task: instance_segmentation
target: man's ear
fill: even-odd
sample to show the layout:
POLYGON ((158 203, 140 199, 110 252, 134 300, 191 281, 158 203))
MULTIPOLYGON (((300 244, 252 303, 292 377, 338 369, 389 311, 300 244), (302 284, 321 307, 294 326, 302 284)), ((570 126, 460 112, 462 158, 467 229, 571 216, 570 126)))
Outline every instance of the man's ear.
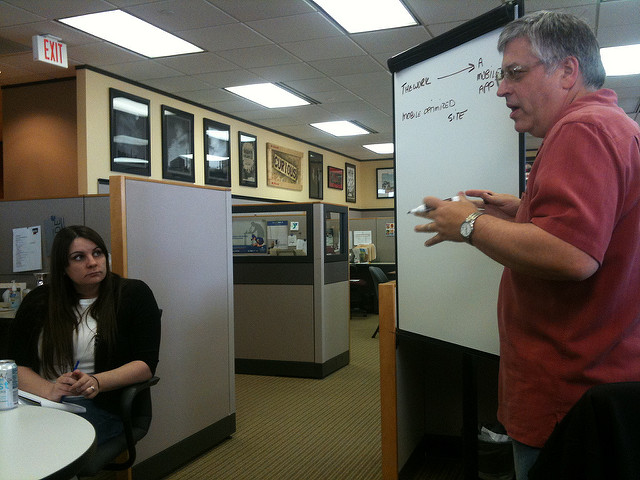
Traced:
POLYGON ((569 56, 564 59, 560 64, 560 68, 562 72, 561 82, 563 87, 567 89, 571 89, 575 84, 581 76, 581 72, 579 62, 577 58, 573 56, 569 56))

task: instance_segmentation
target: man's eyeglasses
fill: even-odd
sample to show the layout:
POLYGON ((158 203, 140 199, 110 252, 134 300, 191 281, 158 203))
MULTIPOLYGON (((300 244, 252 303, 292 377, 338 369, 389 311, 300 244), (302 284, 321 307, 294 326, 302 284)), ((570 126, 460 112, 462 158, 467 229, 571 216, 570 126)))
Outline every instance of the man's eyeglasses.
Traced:
POLYGON ((529 66, 517 65, 509 66, 503 69, 499 69, 496 73, 496 81, 498 85, 506 78, 508 80, 512 82, 517 82, 521 80, 523 76, 536 66, 543 64, 541 60, 529 66))

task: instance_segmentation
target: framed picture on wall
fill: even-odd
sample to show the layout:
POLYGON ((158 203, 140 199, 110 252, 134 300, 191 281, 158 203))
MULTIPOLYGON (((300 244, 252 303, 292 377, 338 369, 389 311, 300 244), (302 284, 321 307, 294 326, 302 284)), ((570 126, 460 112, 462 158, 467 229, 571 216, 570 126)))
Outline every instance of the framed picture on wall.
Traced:
POLYGON ((239 185, 244 186, 253 187, 257 188, 257 136, 246 133, 240 132, 238 133, 239 143, 239 185))
POLYGON ((376 168, 377 188, 377 198, 393 198, 395 194, 394 168, 376 168))
POLYGON ((111 88, 109 92, 110 110, 110 151, 111 171, 127 173, 151 176, 150 136, 150 101, 146 99, 111 88))
POLYGON ((309 198, 323 200, 323 155, 315 152, 309 151, 308 156, 309 184, 309 198))
POLYGON ((356 168, 354 164, 345 163, 345 198, 346 202, 352 203, 356 203, 356 168))
POLYGON ((328 166, 328 187, 341 190, 343 189, 343 169, 338 168, 336 167, 328 166))
POLYGON ((227 187, 231 187, 230 148, 230 126, 205 118, 203 122, 205 162, 204 163, 205 184, 227 187))
POLYGON ((304 153, 267 142, 267 185, 269 186, 300 191, 303 189, 302 180, 302 159, 304 153))
POLYGON ((163 179, 184 181, 189 182, 195 182, 194 157, 194 115, 162 104, 161 110, 162 116, 162 139, 163 179))

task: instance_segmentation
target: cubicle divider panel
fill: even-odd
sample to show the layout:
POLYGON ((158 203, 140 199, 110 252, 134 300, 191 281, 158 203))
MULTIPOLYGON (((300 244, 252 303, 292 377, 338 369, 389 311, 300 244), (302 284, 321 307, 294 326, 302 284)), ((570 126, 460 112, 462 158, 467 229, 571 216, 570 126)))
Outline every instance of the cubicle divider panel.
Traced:
POLYGON ((125 277, 128 276, 127 267, 126 214, 126 199, 125 195, 126 189, 126 176, 111 176, 109 181, 110 191, 110 214, 111 236, 112 245, 111 252, 112 270, 117 273, 125 277))
POLYGON ((58 220, 63 219, 66 226, 79 224, 89 226, 97 231, 108 241, 109 235, 108 196, 95 196, 7 201, 0 201, 0 281, 9 281, 13 279, 20 281, 27 282, 29 289, 35 285, 35 279, 31 271, 22 273, 13 273, 13 229, 18 228, 36 226, 42 226, 43 259, 41 271, 49 271, 48 247, 53 239, 52 229, 48 226, 52 221, 51 217, 55 216, 58 220))
POLYGON ((371 232, 372 243, 376 246, 376 262, 389 263, 396 263, 395 236, 395 222, 394 217, 365 217, 363 218, 353 218, 349 219, 349 224, 350 240, 352 240, 354 231, 366 231, 371 232))
POLYGON ((146 478, 149 471, 164 475, 212 447, 235 431, 235 406, 233 324, 233 283, 231 241, 231 198, 229 189, 196 186, 127 177, 112 182, 113 207, 112 216, 113 241, 120 242, 128 278, 142 279, 150 286, 163 312, 160 357, 157 374, 162 380, 153 390, 154 417, 149 434, 140 445, 139 455, 146 478), (114 231, 119 225, 122 231, 114 231))

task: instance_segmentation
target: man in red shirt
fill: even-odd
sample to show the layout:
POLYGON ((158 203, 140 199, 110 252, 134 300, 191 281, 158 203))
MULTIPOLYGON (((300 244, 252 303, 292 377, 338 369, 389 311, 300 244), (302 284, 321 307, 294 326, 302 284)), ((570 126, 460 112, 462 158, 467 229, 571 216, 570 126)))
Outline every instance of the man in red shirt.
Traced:
POLYGON ((417 231, 437 234, 425 241, 426 247, 445 241, 467 242, 505 267, 499 291, 498 316, 500 339, 499 418, 513 439, 517 479, 523 480, 552 430, 588 388, 596 384, 640 380, 640 128, 618 107, 615 92, 601 88, 605 78, 597 42, 588 25, 570 14, 537 12, 512 21, 501 33, 498 48, 504 54, 497 95, 505 99, 516 129, 544 139, 528 179, 527 190, 521 199, 485 190, 469 190, 464 194, 482 199, 473 203, 460 193, 461 202, 447 202, 427 196, 424 204, 436 208, 424 216, 432 222, 415 227, 417 231))

